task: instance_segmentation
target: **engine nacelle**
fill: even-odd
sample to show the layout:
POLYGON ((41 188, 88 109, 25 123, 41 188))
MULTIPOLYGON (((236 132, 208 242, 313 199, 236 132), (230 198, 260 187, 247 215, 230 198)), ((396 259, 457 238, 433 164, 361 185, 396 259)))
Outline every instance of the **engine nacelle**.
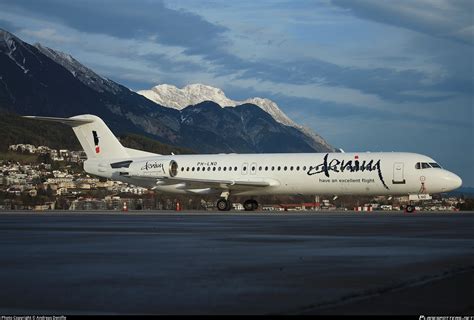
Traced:
POLYGON ((150 160, 146 161, 133 161, 130 166, 129 171, 130 176, 145 177, 154 177, 158 178, 163 177, 175 177, 178 173, 178 165, 176 161, 172 160, 150 160))

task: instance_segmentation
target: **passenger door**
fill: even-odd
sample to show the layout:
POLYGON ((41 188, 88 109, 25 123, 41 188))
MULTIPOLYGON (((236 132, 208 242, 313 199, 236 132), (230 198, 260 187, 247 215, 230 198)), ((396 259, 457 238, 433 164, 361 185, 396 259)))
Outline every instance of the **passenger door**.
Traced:
POLYGON ((393 172, 393 178, 392 183, 395 184, 405 184, 406 182, 406 180, 404 178, 404 163, 399 162, 395 162, 397 163, 394 163, 393 172))

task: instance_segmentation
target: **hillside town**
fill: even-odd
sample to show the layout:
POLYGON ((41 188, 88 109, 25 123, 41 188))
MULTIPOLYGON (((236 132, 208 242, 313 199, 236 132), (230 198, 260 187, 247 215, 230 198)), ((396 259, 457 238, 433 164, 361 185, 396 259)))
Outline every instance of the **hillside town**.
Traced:
MULTIPOLYGON (((82 164, 86 157, 84 151, 73 151, 65 149, 56 150, 45 146, 36 146, 29 144, 9 145, 9 153, 18 155, 19 159, 0 160, 0 210, 117 210, 178 210, 185 209, 214 210, 216 200, 212 198, 180 197, 158 194, 152 190, 118 181, 90 176, 82 168, 82 164), (27 162, 24 158, 37 160, 27 162)), ((268 202, 262 202, 261 211, 312 211, 349 210, 365 212, 381 210, 389 211, 400 210, 408 203, 408 197, 390 197, 382 196, 369 199, 327 199, 315 195, 311 201, 304 201, 304 199, 284 198, 264 199, 268 202)), ((464 198, 440 195, 436 195, 432 200, 424 202, 416 207, 418 211, 458 211, 464 202, 464 198)), ((241 203, 237 202, 232 204, 234 210, 244 210, 241 203)))

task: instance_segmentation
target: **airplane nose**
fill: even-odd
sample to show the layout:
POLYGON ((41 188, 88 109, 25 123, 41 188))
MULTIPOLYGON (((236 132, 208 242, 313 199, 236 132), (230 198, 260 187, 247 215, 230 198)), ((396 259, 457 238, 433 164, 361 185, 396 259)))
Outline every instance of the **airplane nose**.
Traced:
POLYGON ((456 189, 462 186, 462 179, 458 176, 454 174, 455 178, 455 189, 456 189))
POLYGON ((457 175, 451 172, 447 172, 447 173, 444 178, 447 191, 455 190, 455 189, 459 188, 462 184, 462 179, 457 175))

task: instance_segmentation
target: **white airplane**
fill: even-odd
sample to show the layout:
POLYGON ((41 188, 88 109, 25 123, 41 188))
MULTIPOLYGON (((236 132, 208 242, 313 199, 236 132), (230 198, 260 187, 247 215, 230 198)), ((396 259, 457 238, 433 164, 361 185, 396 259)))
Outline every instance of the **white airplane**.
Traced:
MULTIPOLYGON (((371 153, 292 153, 270 154, 203 154, 181 155, 161 155, 123 147, 100 117, 92 115, 80 115, 68 118, 62 118, 27 116, 27 118, 60 122, 71 126, 87 156, 83 169, 91 174, 154 189, 161 192, 183 194, 210 194, 221 195, 216 207, 223 212, 232 208, 230 195, 249 196, 248 200, 244 202, 244 209, 250 211, 258 208, 258 203, 251 197, 259 195, 295 194, 302 195, 409 195, 411 200, 424 200, 431 193, 448 192, 461 186, 462 182, 461 178, 453 173, 444 169, 431 158, 420 154, 395 152, 371 153)), ((410 212, 414 210, 414 206, 410 205, 405 209, 410 212)))

